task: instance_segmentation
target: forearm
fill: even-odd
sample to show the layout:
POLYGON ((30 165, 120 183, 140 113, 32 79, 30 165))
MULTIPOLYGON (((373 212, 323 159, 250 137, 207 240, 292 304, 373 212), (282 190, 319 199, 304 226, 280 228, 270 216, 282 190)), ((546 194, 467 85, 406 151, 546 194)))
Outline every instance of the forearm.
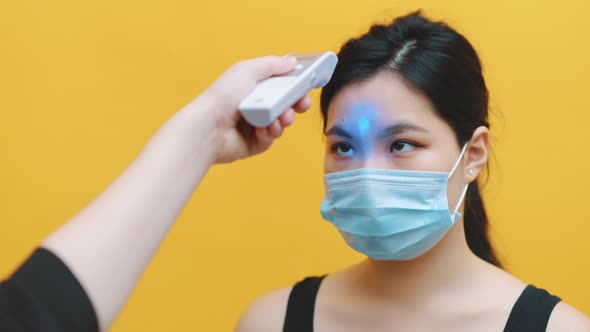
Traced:
POLYGON ((123 306, 148 263, 196 187, 214 161, 213 134, 207 118, 199 118, 204 112, 210 111, 208 101, 202 99, 192 103, 172 117, 154 136, 137 158, 120 177, 95 200, 63 227, 47 238, 43 245, 63 260, 78 278, 88 294, 96 310, 101 330, 107 330, 123 306))
POLYGON ((309 108, 310 102, 308 98, 303 98, 266 128, 254 128, 240 122, 240 115, 237 111, 239 103, 254 89, 257 83, 272 76, 284 74, 293 69, 296 63, 293 58, 270 56, 241 62, 233 66, 223 74, 199 97, 170 119, 156 134, 133 163, 110 187, 66 225, 46 239, 42 245, 61 259, 73 273, 87 293, 97 314, 100 330, 107 330, 125 303, 146 266, 201 179, 214 162, 230 162, 264 152, 294 119, 293 111, 303 112, 309 108))

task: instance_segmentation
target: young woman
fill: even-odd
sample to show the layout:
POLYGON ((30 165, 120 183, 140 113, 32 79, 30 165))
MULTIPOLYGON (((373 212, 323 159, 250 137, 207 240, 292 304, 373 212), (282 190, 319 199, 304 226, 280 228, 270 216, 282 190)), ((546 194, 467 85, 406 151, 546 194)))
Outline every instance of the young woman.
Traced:
POLYGON ((487 217, 477 180, 487 166, 489 147, 488 93, 477 54, 466 38, 444 23, 430 21, 418 12, 397 19, 390 24, 373 26, 367 33, 346 43, 339 52, 339 63, 332 79, 322 92, 321 103, 326 140, 325 169, 326 196, 321 206, 322 216, 335 226, 349 246, 368 257, 365 261, 327 276, 307 278, 293 287, 277 290, 260 298, 246 311, 236 329, 241 332, 431 331, 590 331, 590 323, 587 317, 543 290, 527 284, 502 270, 487 236, 487 217))

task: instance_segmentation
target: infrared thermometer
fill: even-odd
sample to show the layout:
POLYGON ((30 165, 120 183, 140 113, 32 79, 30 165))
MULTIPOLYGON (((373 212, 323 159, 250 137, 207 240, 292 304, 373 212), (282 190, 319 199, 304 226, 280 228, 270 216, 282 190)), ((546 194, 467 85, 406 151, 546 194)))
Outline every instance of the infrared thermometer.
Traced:
POLYGON ((239 104, 239 110, 248 123, 256 127, 265 127, 269 125, 291 107, 311 90, 325 86, 331 78, 338 60, 337 56, 332 52, 324 52, 326 53, 290 54, 286 56, 294 56, 297 60, 297 64, 293 70, 285 74, 278 76, 274 76, 258 83, 254 90, 239 104))

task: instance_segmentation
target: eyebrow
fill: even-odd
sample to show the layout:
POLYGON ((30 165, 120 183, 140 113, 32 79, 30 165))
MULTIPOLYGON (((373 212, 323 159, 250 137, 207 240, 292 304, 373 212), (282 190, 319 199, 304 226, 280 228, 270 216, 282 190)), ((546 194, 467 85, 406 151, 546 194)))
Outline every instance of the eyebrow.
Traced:
POLYGON ((424 128, 420 127, 413 124, 407 123, 400 123, 395 125, 387 127, 382 133, 380 136, 381 137, 395 136, 402 132, 411 131, 429 132, 424 128))
MULTIPOLYGON (((409 131, 416 131, 427 132, 427 129, 408 123, 400 123, 388 127, 383 130, 379 135, 380 139, 381 138, 392 136, 396 136, 402 132, 409 131)), ((325 132, 325 136, 338 136, 353 139, 353 135, 341 127, 337 125, 331 128, 325 132)))
POLYGON ((335 125, 337 126, 334 126, 330 129, 325 132, 325 135, 328 136, 338 136, 347 138, 351 139, 353 138, 352 135, 345 130, 339 126, 335 125))

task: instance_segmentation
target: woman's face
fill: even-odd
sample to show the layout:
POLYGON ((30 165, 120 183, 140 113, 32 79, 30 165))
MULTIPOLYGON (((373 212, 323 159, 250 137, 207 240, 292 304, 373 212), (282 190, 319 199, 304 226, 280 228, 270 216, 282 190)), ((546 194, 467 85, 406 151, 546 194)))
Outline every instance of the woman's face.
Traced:
MULTIPOLYGON (((409 87, 399 75, 389 72, 382 72, 368 80, 346 86, 338 92, 329 106, 326 129, 325 173, 329 173, 364 168, 423 171, 450 172, 460 153, 461 149, 450 126, 436 114, 429 100, 409 87)), ((453 207, 460 193, 468 180, 463 177, 463 163, 461 163, 449 181, 449 205, 453 207)))

